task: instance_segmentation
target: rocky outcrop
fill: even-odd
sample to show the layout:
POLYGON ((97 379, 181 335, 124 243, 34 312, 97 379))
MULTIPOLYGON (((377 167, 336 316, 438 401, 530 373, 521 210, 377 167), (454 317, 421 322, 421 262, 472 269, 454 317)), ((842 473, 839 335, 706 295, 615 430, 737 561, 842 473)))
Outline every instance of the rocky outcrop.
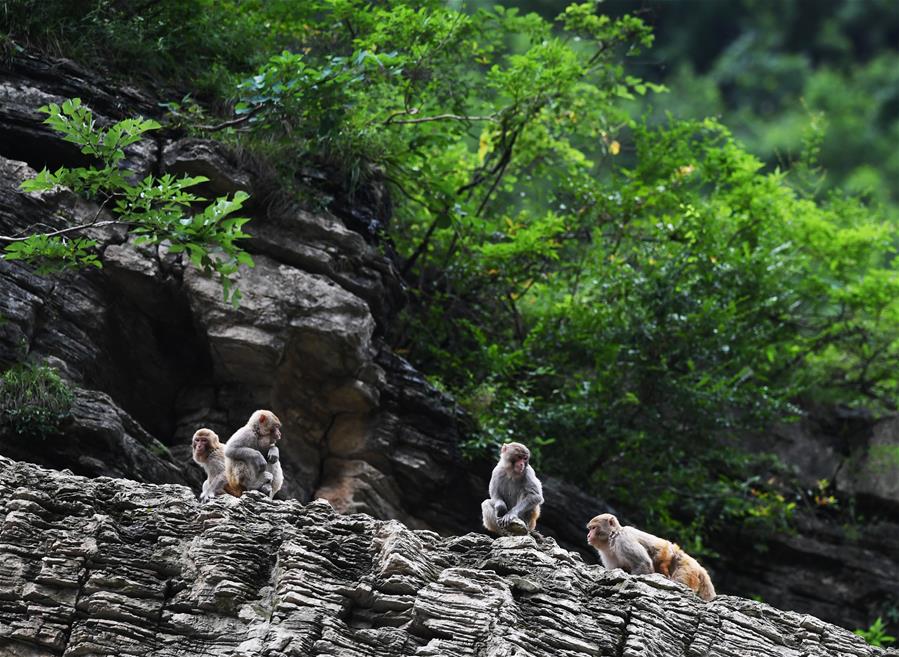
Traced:
POLYGON ((813 494, 822 482, 829 482, 824 497, 835 491, 846 508, 831 508, 831 504, 798 508, 795 530, 774 536, 759 536, 735 526, 720 541, 716 585, 723 590, 762 597, 766 602, 782 608, 801 609, 849 627, 866 627, 879 615, 885 620, 899 608, 899 421, 893 417, 877 419, 860 410, 813 407, 800 421, 775 427, 771 432, 749 438, 749 448, 777 454, 799 483, 813 494))
POLYGON ((634 577, 587 564, 548 538, 511 537, 494 540, 478 533, 442 538, 430 531, 411 531, 398 522, 336 513, 327 502, 271 501, 256 493, 199 506, 191 490, 177 485, 149 485, 106 478, 90 480, 0 458, 0 652, 11 657, 49 657, 57 655, 226 656, 378 655, 533 656, 741 655, 846 657, 875 657, 898 654, 872 648, 850 632, 807 616, 724 595, 707 604, 684 588, 658 575, 634 577))

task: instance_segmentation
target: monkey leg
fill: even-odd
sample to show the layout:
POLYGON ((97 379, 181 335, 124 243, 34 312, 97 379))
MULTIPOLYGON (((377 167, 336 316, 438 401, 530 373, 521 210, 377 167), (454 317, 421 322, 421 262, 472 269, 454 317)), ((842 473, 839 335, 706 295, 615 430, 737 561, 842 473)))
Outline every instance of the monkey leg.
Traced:
POLYGON ((279 463, 270 464, 267 468, 273 475, 272 484, 272 498, 282 488, 284 479, 282 469, 279 463))
POLYGON ((487 499, 482 502, 482 521, 484 526, 487 530, 497 534, 502 534, 503 532, 499 526, 495 507, 491 499, 487 499))
POLYGON ((273 474, 265 469, 251 477, 249 476, 245 485, 245 490, 257 490, 267 495, 271 496, 272 492, 272 488, 273 474))

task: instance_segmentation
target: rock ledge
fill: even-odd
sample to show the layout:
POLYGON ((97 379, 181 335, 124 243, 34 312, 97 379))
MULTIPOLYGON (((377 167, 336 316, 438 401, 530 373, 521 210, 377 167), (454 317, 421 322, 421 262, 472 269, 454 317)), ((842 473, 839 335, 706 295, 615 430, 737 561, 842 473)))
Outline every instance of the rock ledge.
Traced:
POLYGON ((474 533, 448 538, 360 515, 339 515, 325 502, 272 501, 254 493, 201 506, 188 488, 178 485, 154 485, 109 478, 89 479, 0 458, 0 497, 4 519, 0 531, 0 654, 12 657, 138 655, 145 657, 338 655, 345 656, 442 655, 512 656, 641 655, 875 656, 899 653, 877 650, 847 631, 813 618, 726 595, 706 604, 681 587, 658 576, 633 577, 587 564, 549 539, 490 537, 474 533))

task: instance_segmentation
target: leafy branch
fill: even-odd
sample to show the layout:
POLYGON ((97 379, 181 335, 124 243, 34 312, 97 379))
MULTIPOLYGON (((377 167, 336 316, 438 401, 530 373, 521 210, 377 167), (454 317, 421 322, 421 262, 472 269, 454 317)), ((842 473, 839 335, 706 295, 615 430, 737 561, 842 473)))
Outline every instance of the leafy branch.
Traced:
POLYGON ((58 186, 67 187, 80 196, 99 204, 92 220, 75 225, 37 232, 38 225, 30 227, 24 235, 0 236, 0 242, 5 243, 1 257, 36 264, 42 273, 78 266, 100 267, 96 241, 73 235, 92 229, 116 225, 126 226, 136 243, 167 245, 170 253, 186 252, 192 265, 205 272, 219 276, 225 299, 237 305, 241 293, 232 283, 240 265, 253 266, 252 258, 236 244, 248 235, 241 230, 248 218, 234 216, 249 196, 244 192, 236 192, 232 198, 220 197, 196 211, 192 209, 207 200, 187 190, 208 180, 202 176, 177 178, 169 174, 158 176, 149 175, 132 183, 132 172, 122 166, 126 148, 140 141, 146 132, 160 128, 156 121, 138 118, 123 120, 106 129, 98 127, 90 109, 76 98, 39 108, 49 117, 44 121, 67 141, 81 146, 81 152, 94 158, 97 164, 86 167, 62 167, 53 173, 46 169, 21 184, 20 189, 27 193, 46 191, 58 186), (105 211, 114 218, 100 220, 105 211))

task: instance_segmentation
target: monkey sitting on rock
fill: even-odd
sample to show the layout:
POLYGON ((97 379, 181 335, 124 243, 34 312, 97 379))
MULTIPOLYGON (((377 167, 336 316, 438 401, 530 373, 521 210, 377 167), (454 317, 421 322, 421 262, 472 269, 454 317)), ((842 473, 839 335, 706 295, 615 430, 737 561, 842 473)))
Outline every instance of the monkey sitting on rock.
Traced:
POLYGON ((257 410, 251 416, 246 425, 237 430, 228 440, 224 449, 226 478, 232 488, 243 490, 259 490, 270 497, 274 496, 283 484, 283 474, 281 468, 277 443, 281 438, 281 422, 271 411, 257 410))
POLYGON ((598 551, 604 566, 609 569, 620 568, 629 573, 636 574, 659 573, 672 580, 685 585, 706 601, 712 600, 716 595, 714 587, 706 570, 693 558, 686 553, 676 544, 629 526, 622 526, 614 515, 608 513, 595 516, 587 525, 588 531, 587 542, 598 551))
POLYGON ((201 428, 195 432, 192 438, 192 459, 206 471, 207 478, 202 487, 200 501, 205 502, 227 493, 238 497, 242 491, 233 489, 229 486, 225 474, 225 459, 223 450, 217 434, 208 428, 201 428))
POLYGON ((540 513, 540 506, 543 502, 542 485, 529 462, 530 452, 522 443, 513 442, 502 445, 499 461, 493 471, 488 490, 490 498, 482 502, 482 517, 485 528, 499 535, 526 535, 529 531, 533 531, 540 513))

